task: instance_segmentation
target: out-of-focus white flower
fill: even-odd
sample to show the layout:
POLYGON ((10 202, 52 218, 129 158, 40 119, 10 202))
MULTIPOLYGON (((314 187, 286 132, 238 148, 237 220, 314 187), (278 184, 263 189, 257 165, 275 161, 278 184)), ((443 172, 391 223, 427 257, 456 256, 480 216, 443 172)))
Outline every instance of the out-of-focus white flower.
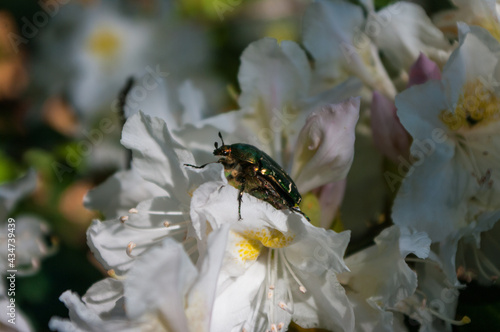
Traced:
POLYGON ((124 280, 106 279, 94 284, 80 300, 78 296, 70 291, 63 293, 60 298, 68 308, 70 313, 70 320, 53 317, 49 323, 50 329, 61 331, 107 331, 111 330, 130 331, 209 331, 210 322, 212 317, 212 307, 216 292, 216 286, 226 244, 228 227, 223 227, 209 235, 207 255, 203 256, 198 263, 198 267, 194 266, 181 244, 171 239, 166 239, 147 254, 135 261, 124 280))
POLYGON ((394 99, 396 90, 377 53, 381 51, 386 56, 391 67, 406 72, 416 60, 421 52, 441 63, 445 62, 449 55, 450 45, 441 32, 436 28, 432 24, 422 8, 415 4, 404 2, 398 2, 385 8, 378 12, 373 11, 371 1, 368 5, 369 12, 366 19, 362 8, 346 1, 336 0, 319 0, 310 5, 304 17, 304 44, 315 60, 315 75, 320 84, 320 90, 342 81, 349 76, 353 75, 361 79, 370 89, 379 91, 390 99, 394 99))
POLYGON ((314 72, 317 92, 340 83, 352 75, 361 79, 363 83, 372 89, 377 89, 389 97, 394 98, 396 91, 377 53, 377 49, 368 36, 363 33, 365 20, 362 8, 346 1, 336 0, 322 0, 313 2, 307 9, 304 17, 303 28, 303 43, 315 60, 315 68, 314 72))
POLYGON ((212 229, 216 229, 228 224, 231 228, 229 234, 228 243, 219 281, 211 327, 213 331, 260 331, 267 330, 276 331, 287 328, 291 320, 305 328, 318 327, 342 331, 352 331, 354 323, 352 311, 343 288, 337 281, 336 274, 347 270, 342 258, 349 239, 349 232, 336 233, 332 231, 312 226, 301 215, 285 210, 277 210, 269 204, 250 195, 244 193, 241 211, 242 220, 238 221, 237 190, 223 182, 210 182, 201 186, 194 192, 191 207, 192 223, 209 223, 212 229))
POLYGON ((0 220, 5 221, 8 217, 9 212, 13 209, 15 205, 22 197, 26 196, 34 190, 36 186, 36 170, 29 170, 24 176, 17 180, 9 183, 3 183, 0 187, 0 220))
POLYGON ((443 241, 439 245, 439 256, 443 263, 443 269, 446 274, 448 279, 458 284, 457 278, 462 281, 469 282, 473 280, 477 280, 484 285, 489 286, 496 282, 500 276, 500 264, 496 258, 497 249, 493 249, 499 244, 499 238, 495 236, 500 228, 500 211, 495 211, 481 213, 469 222, 467 226, 462 228, 451 234, 443 241))
POLYGON ((208 68, 210 59, 207 38, 199 26, 185 21, 181 22, 175 15, 175 10, 170 2, 154 2, 151 8, 134 9, 129 7, 138 5, 131 2, 108 1, 81 4, 73 2, 60 7, 58 14, 51 19, 51 24, 41 31, 37 39, 43 46, 33 68, 35 87, 49 94, 65 94, 82 118, 89 123, 98 111, 111 111, 115 106, 114 102, 128 78, 133 76, 139 80, 135 83, 138 87, 129 92, 136 101, 143 100, 148 93, 155 89, 161 88, 157 82, 166 78, 175 90, 180 82, 189 77, 206 86, 208 68))
POLYGON ((460 326, 470 323, 470 318, 465 316, 458 320, 455 319, 459 293, 452 280, 448 279, 442 268, 441 260, 431 251, 428 258, 424 260, 408 258, 408 261, 413 262, 413 269, 418 278, 418 286, 415 292, 395 305, 393 309, 394 313, 395 323, 399 323, 402 327, 403 314, 414 320, 420 324, 419 332, 426 332, 452 331, 452 325, 460 326))
POLYGON ((7 297, 7 289, 11 286, 3 282, 10 282, 8 270, 15 270, 14 275, 25 275, 34 273, 39 269, 41 260, 55 251, 56 246, 47 242, 45 238, 49 233, 49 229, 43 220, 31 215, 10 215, 17 202, 35 189, 37 179, 35 170, 29 170, 24 176, 14 181, 0 185, 0 275, 0 306, 6 310, 0 319, 0 326, 3 330, 24 332, 32 330, 29 322, 15 302, 14 311, 10 311, 11 300, 12 296, 7 297))
MULTIPOLYGON (((135 174, 125 178, 126 189, 134 190, 131 179, 137 179, 138 190, 134 191, 146 199, 137 205, 135 204, 140 197, 132 197, 131 193, 122 193, 119 201, 112 204, 111 214, 127 210, 127 213, 116 219, 104 221, 95 220, 87 232, 88 243, 92 251, 105 268, 119 274, 128 270, 133 260, 145 251, 150 250, 161 243, 163 238, 172 237, 184 243, 189 254, 197 252, 197 248, 203 249, 204 243, 196 243, 194 237, 204 241, 206 233, 200 229, 194 229, 189 217, 189 209, 192 192, 200 185, 208 181, 225 181, 221 165, 209 165, 201 170, 183 166, 183 163, 193 163, 194 159, 191 152, 187 150, 172 137, 164 121, 139 113, 129 118, 124 126, 122 144, 132 150, 132 164, 135 174), (135 203, 128 208, 124 205, 128 202, 135 203)), ((112 178, 102 187, 89 194, 90 205, 96 209, 101 205, 96 203, 99 197, 115 195, 116 184, 112 178)))
MULTIPOLYGON (((411 165, 395 200, 393 210, 393 219, 396 224, 410 226, 428 233, 433 242, 447 241, 444 249, 446 253, 443 261, 450 269, 455 270, 455 261, 454 257, 459 239, 466 234, 477 234, 493 227, 493 223, 485 229, 478 220, 483 213, 496 210, 500 207, 499 192, 500 175, 496 170, 499 158, 499 116, 500 94, 495 88, 499 78, 498 42, 484 29, 460 24, 460 46, 452 55, 445 67, 440 81, 430 81, 424 84, 415 86, 400 94, 395 100, 401 122, 413 137, 411 165)), ((452 272, 443 267, 451 280, 455 279, 452 272)))
POLYGON ((386 57, 392 67, 401 69, 407 71, 415 62, 421 53, 425 54, 428 58, 441 65, 446 62, 450 54, 452 47, 441 31, 434 26, 422 7, 417 4, 404 1, 400 1, 385 7, 381 10, 377 12, 370 12, 366 22, 365 29, 367 34, 386 57))
POLYGON ((475 25, 480 26, 487 30, 498 40, 500 40, 500 25, 498 13, 500 12, 499 4, 494 0, 450 0, 457 7, 455 8, 439 12, 432 17, 434 24, 446 34, 450 38, 457 38, 459 33, 457 26, 457 22, 464 22, 469 25, 475 25))
POLYGON ((394 331, 392 310, 397 303, 413 295, 417 287, 417 274, 409 268, 405 260, 409 254, 413 254, 422 259, 428 256, 430 249, 430 238, 423 232, 412 232, 406 228, 401 230, 396 226, 391 226, 375 238, 375 245, 361 251, 346 258, 345 262, 350 271, 341 273, 338 277, 341 284, 346 288, 348 298, 354 309, 356 331, 394 331))
POLYGON ((13 216, 9 215, 17 202, 19 200, 33 191, 36 186, 36 171, 30 170, 27 174, 15 181, 0 185, 0 256, 3 258, 0 263, 0 268, 3 273, 10 269, 15 269, 21 274, 30 274, 37 271, 40 267, 40 260, 55 252, 56 246, 52 243, 48 242, 46 238, 50 234, 50 230, 47 224, 42 220, 34 215, 22 214, 13 216), (15 247, 15 260, 11 261, 7 259, 15 247), (14 264, 15 268, 9 267, 10 263, 14 264))
POLYGON ((398 224, 413 225, 428 232, 433 241, 440 241, 455 230, 466 226, 467 213, 473 215, 478 211, 471 211, 472 206, 480 210, 494 209, 500 205, 498 192, 499 176, 494 169, 495 161, 498 156, 497 132, 499 124, 497 110, 500 97, 490 84, 498 80, 495 70, 499 59, 492 50, 498 48, 498 43, 484 30, 476 27, 471 33, 468 26, 461 25, 461 45, 452 55, 443 72, 442 81, 430 81, 422 85, 415 86, 400 94, 396 100, 399 118, 414 140, 411 149, 412 154, 419 157, 404 179, 401 190, 396 199, 393 212, 394 218, 398 224), (420 209, 422 205, 440 207, 433 209, 420 209))

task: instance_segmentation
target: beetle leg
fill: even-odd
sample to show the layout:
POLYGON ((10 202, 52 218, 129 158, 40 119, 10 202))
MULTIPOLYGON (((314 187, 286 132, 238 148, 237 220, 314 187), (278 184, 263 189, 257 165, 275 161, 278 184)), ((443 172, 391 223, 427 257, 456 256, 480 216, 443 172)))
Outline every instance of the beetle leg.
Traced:
POLYGON ((311 221, 309 217, 303 212, 299 209, 295 207, 290 207, 290 210, 294 212, 298 213, 304 216, 309 222, 311 221))
POLYGON ((241 186, 238 196, 238 213, 239 219, 237 220, 241 220, 242 219, 241 214, 241 207, 242 199, 245 188, 245 178, 240 178, 241 186))
POLYGON ((203 168, 209 164, 211 164, 215 162, 210 162, 205 164, 204 164, 200 166, 189 164, 184 164, 184 166, 188 166, 194 168, 200 169, 203 168))

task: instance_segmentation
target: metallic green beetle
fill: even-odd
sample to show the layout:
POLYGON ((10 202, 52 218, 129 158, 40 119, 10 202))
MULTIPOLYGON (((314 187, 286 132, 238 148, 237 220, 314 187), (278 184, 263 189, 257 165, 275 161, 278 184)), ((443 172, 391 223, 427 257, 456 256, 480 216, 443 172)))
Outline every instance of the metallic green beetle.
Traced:
MULTIPOLYGON (((216 162, 223 164, 228 182, 239 189, 238 202, 239 202, 238 211, 241 220, 241 204, 243 192, 246 192, 269 203, 278 209, 283 209, 287 208, 303 215, 309 220, 309 218, 301 211, 298 208, 302 198, 294 182, 281 166, 268 155, 264 152, 254 146, 248 144, 240 143, 225 145, 220 131, 219 136, 223 145, 219 147, 217 142, 214 143, 215 149, 212 154, 223 157, 216 162)), ((185 164, 187 166, 198 168, 204 168, 208 163, 200 166, 185 164)))

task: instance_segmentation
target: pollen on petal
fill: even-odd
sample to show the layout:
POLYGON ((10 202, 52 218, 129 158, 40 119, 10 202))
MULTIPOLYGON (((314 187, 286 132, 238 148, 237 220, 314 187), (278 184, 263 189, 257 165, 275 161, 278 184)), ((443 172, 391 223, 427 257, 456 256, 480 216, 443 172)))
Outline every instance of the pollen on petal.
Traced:
POLYGON ((251 261, 257 259, 263 247, 259 241, 236 234, 239 238, 235 245, 235 249, 238 255, 242 261, 251 261))
POLYGON ((287 246, 291 244, 295 237, 294 235, 286 235, 279 231, 275 229, 264 228, 259 230, 249 230, 244 232, 243 235, 251 239, 257 240, 261 243, 266 247, 271 248, 282 248, 287 246))

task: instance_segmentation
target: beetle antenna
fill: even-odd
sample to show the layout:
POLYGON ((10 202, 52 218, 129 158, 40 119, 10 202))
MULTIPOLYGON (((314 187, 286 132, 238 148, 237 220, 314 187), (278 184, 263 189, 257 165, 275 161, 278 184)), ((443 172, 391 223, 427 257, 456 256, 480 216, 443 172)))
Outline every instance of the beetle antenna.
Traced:
POLYGON ((216 141, 214 144, 215 149, 218 149, 218 144, 216 141))
POLYGON ((221 132, 219 131, 218 135, 220 138, 222 142, 222 145, 226 145, 225 144, 222 137, 221 132))

